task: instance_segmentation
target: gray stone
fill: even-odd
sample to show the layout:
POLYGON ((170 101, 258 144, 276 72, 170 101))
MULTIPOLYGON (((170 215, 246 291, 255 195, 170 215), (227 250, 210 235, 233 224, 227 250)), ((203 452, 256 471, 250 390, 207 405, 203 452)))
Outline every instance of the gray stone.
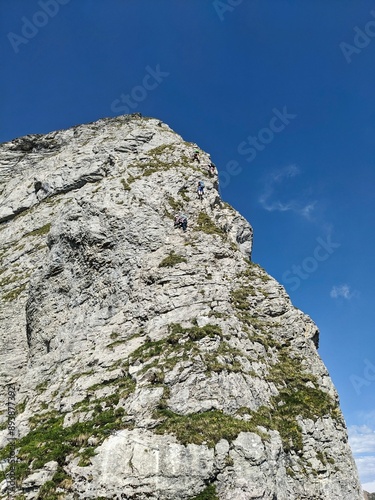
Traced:
MULTIPOLYGON (((102 120, 45 135, 31 135, 0 145, 0 317, 2 328, 0 339, 0 425, 0 447, 7 446, 7 386, 16 385, 16 438, 31 434, 33 447, 45 450, 60 450, 59 463, 67 479, 55 480, 55 493, 68 500, 97 498, 177 500, 192 499, 212 483, 220 500, 262 499, 353 500, 363 498, 335 388, 317 352, 319 331, 311 319, 293 306, 284 288, 251 260, 253 228, 239 213, 220 199, 217 176, 208 176, 209 155, 202 151, 199 164, 191 158, 197 145, 188 143, 159 120, 133 115, 102 120), (300 416, 286 409, 288 389, 318 395, 316 407, 303 407, 300 416), (174 228, 173 219, 178 211, 188 215, 187 232, 174 228), (202 201, 197 199, 196 188, 199 179, 205 180, 206 192, 202 201), (54 440, 44 431, 53 426, 54 440)), ((38 497, 39 490, 56 472, 56 462, 36 471, 29 467, 20 483, 26 500, 38 497)), ((19 456, 33 460, 21 439, 19 456)), ((7 498, 6 485, 2 482, 0 498, 7 498)))
POLYGON ((25 490, 29 490, 36 489, 46 483, 46 482, 51 480, 58 468, 58 463, 54 461, 46 463, 42 469, 36 471, 28 476, 22 483, 22 488, 25 490))

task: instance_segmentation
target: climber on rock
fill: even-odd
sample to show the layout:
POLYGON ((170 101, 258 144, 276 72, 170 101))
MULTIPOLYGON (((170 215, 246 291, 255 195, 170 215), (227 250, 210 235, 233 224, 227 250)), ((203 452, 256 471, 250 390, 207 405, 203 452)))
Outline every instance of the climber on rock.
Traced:
POLYGON ((187 217, 185 214, 177 214, 175 217, 174 223, 174 227, 182 228, 185 233, 187 229, 187 222, 188 224, 187 217))
POLYGON ((197 192, 198 198, 202 200, 204 195, 204 189, 205 185, 203 181, 198 181, 197 190, 197 192))
POLYGON ((196 149, 194 152, 193 156, 193 160, 196 161, 198 161, 198 163, 200 162, 199 155, 199 149, 196 149))
POLYGON ((187 218, 184 214, 182 217, 182 219, 181 226, 184 232, 186 232, 187 228, 187 222, 188 224, 187 218))
POLYGON ((211 176, 215 175, 216 171, 216 168, 214 164, 213 163, 209 163, 211 164, 208 167, 208 172, 211 176))
POLYGON ((42 183, 44 182, 38 181, 35 177, 34 180, 34 188, 35 194, 38 200, 40 200, 46 197, 49 193, 50 189, 47 183, 42 183))

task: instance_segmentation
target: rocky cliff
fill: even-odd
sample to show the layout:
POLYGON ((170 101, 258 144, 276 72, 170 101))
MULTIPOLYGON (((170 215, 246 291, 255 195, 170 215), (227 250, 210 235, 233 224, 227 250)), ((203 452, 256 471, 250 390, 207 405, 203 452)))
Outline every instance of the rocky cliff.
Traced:
POLYGON ((133 115, 107 119, 44 135, 31 135, 0 145, 0 270, 1 298, 0 379, 1 465, 8 478, 1 483, 3 499, 15 487, 10 478, 15 474, 18 498, 205 500, 290 499, 358 500, 363 496, 348 441, 346 429, 333 384, 317 352, 318 331, 311 319, 293 306, 283 287, 251 260, 252 229, 248 222, 219 196, 216 172, 209 172, 210 157, 202 151, 193 159, 196 145, 186 142, 161 121, 133 115), (173 226, 174 215, 182 210, 188 217, 187 232, 173 226), (10 423, 9 389, 15 388, 15 426, 10 423), (203 200, 196 199, 197 180, 204 180, 206 188, 203 200), (12 450, 11 433, 17 439, 12 450))

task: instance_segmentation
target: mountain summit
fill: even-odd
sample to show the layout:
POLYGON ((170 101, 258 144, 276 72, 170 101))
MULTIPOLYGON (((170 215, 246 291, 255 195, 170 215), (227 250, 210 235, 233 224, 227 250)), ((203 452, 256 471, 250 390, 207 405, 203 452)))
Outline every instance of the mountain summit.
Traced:
POLYGON ((25 499, 284 500, 360 500, 363 496, 334 386, 317 352, 319 331, 311 319, 293 306, 283 287, 251 260, 252 228, 240 214, 219 197, 217 172, 208 154, 184 140, 160 120, 126 115, 43 135, 31 135, 0 145, 0 314, 2 329, 0 344, 1 461, 9 476, 1 484, 1 499, 11 492, 25 499), (187 230, 174 226, 176 215, 187 217, 187 230), (203 199, 197 197, 198 180, 205 183, 203 199), (15 404, 14 426, 9 425, 12 396, 15 404))

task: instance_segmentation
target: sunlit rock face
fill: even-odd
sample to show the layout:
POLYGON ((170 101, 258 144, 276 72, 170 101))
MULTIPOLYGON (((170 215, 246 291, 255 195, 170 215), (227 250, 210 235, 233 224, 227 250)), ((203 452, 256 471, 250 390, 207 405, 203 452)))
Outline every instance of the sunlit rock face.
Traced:
MULTIPOLYGON (((219 196, 217 170, 212 167, 209 155, 184 140, 161 121, 134 115, 108 119, 48 134, 23 137, 0 146, 0 270, 1 296, 0 315, 1 437, 3 468, 11 468, 7 407, 9 386, 16 390, 16 478, 19 498, 114 499, 210 499, 229 500, 268 499, 355 500, 363 497, 347 437, 347 432, 333 384, 317 352, 318 330, 310 318, 294 307, 282 286, 251 260, 252 229, 248 222, 219 196), (173 225, 176 213, 188 217, 187 231, 173 225), (196 189, 199 180, 205 181, 205 197, 198 199, 196 189)), ((3 480, 1 498, 7 498, 7 482, 3 480)))

